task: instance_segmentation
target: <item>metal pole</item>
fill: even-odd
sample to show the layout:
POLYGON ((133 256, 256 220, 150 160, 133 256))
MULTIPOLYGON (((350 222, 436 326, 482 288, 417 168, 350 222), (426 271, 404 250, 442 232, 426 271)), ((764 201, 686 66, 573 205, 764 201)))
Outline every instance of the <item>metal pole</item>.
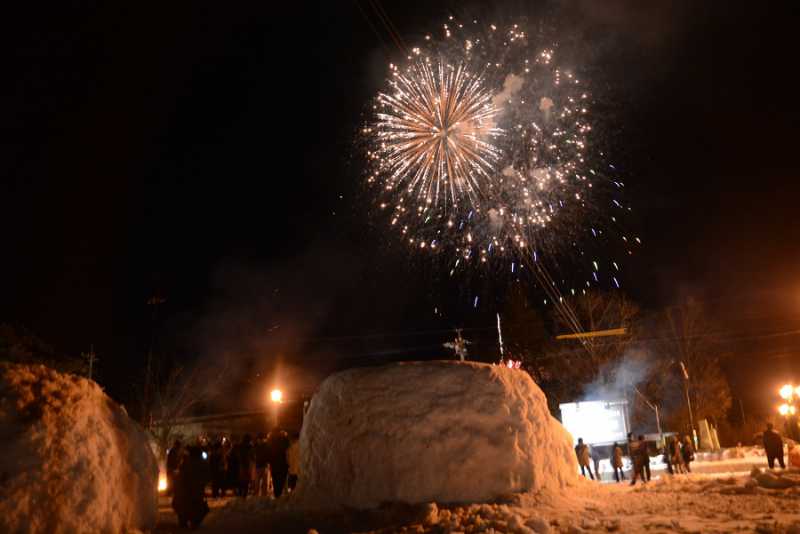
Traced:
POLYGON ((689 415, 690 423, 690 427, 693 433, 694 431, 694 421, 692 407, 689 392, 689 385, 687 379, 685 390, 689 415))
POLYGON ((660 422, 660 417, 659 410, 657 405, 654 406, 656 417, 657 423, 657 427, 660 438, 663 442, 663 435, 662 428, 660 422))

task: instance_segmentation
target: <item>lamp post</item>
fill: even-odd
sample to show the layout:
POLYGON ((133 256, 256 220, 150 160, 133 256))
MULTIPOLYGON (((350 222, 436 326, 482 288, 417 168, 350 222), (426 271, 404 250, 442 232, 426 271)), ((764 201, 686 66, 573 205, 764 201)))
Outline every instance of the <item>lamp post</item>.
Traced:
POLYGON ((280 389, 274 388, 270 393, 270 399, 273 405, 274 427, 279 427, 279 411, 280 405, 283 400, 283 393, 280 389))

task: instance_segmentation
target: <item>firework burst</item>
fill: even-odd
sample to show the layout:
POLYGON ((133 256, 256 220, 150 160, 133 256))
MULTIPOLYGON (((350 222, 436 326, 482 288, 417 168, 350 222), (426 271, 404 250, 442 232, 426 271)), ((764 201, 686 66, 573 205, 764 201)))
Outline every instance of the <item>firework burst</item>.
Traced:
MULTIPOLYGON (((415 48, 402 66, 390 65, 389 89, 377 96, 372 119, 364 129, 368 147, 368 182, 374 185, 379 205, 391 225, 411 247, 438 251, 453 260, 453 269, 474 262, 510 259, 512 272, 545 256, 555 257, 566 252, 591 259, 592 273, 585 280, 586 286, 600 282, 604 262, 618 274, 618 263, 590 257, 586 241, 594 241, 595 249, 608 248, 612 232, 621 235, 623 246, 630 248, 631 241, 618 230, 618 220, 628 209, 620 195, 623 187, 593 136, 592 97, 575 71, 557 65, 555 47, 534 47, 528 34, 517 23, 504 29, 494 25, 482 29, 476 20, 466 25, 450 19, 440 40, 427 36, 423 45, 415 48)), ((610 274, 605 277, 618 286, 618 279, 610 274)))
POLYGON ((482 84, 482 79, 471 74, 463 65, 453 66, 438 61, 433 64, 421 61, 410 66, 404 73, 395 67, 393 79, 390 84, 394 92, 379 95, 378 102, 382 110, 378 113, 375 128, 378 150, 373 154, 386 178, 385 187, 390 190, 401 188, 409 195, 426 204, 438 205, 440 201, 456 207, 464 197, 474 203, 491 179, 501 152, 488 140, 500 134, 500 130, 492 126, 492 119, 498 111, 491 103, 491 94, 482 84))

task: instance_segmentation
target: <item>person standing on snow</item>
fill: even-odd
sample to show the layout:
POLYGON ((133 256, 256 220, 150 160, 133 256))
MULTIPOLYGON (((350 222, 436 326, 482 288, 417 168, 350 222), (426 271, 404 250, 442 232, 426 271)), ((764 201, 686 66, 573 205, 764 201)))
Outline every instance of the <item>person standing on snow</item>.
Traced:
POLYGON ((216 498, 225 495, 227 468, 227 456, 222 442, 218 439, 212 446, 209 456, 209 465, 211 477, 212 491, 212 497, 216 498))
POLYGON ((183 457, 184 450, 180 440, 176 439, 174 442, 172 447, 168 450, 166 460, 167 494, 171 496, 174 490, 175 482, 183 457))
POLYGON ((641 478, 644 484, 649 480, 646 475, 646 471, 649 472, 649 460, 650 460, 646 442, 643 435, 640 435, 637 442, 630 441, 631 451, 631 457, 634 463, 632 480, 631 485, 635 485, 637 478, 641 478))
POLYGON ((178 517, 179 526, 183 528, 190 527, 196 530, 210 509, 205 500, 205 489, 208 478, 208 466, 202 457, 202 450, 198 447, 189 447, 187 456, 182 463, 175 482, 175 489, 172 501, 172 506, 178 517))
POLYGON ((267 440, 270 451, 270 462, 269 460, 270 473, 272 478, 275 498, 280 498, 286 483, 289 471, 289 465, 287 455, 290 444, 288 434, 284 431, 277 428, 269 433, 267 440))
POLYGON ((669 447, 669 462, 671 466, 671 472, 674 474, 679 474, 685 472, 684 463, 681 448, 681 444, 678 436, 674 435, 670 438, 669 447))
POLYGON ((249 494, 250 487, 255 478, 255 452, 250 435, 246 434, 239 446, 238 453, 238 496, 245 497, 249 494))
POLYGON ((623 452, 622 448, 618 443, 614 443, 610 460, 611 465, 614 471, 614 476, 616 481, 619 482, 622 480, 625 480, 623 468, 623 452))
POLYGON ((594 481, 594 476, 592 472, 590 463, 591 461, 590 453, 588 445, 584 444, 583 438, 579 438, 578 443, 575 448, 576 455, 581 469, 582 476, 586 476, 585 470, 588 470, 590 478, 594 481))
POLYGON ((268 468, 270 460, 270 452, 266 437, 262 432, 257 437, 255 448, 255 453, 256 475, 254 493, 259 496, 268 496, 270 492, 270 484, 268 468))
POLYGON ((768 461, 769 468, 773 470, 775 460, 777 459, 781 468, 785 469, 783 447, 783 441, 779 433, 773 429, 772 423, 768 423, 766 431, 764 432, 763 439, 764 446, 768 461))
POLYGON ((687 434, 684 438, 683 445, 681 449, 682 459, 684 463, 684 467, 687 472, 691 472, 690 464, 694 459, 694 449, 690 438, 687 434))
POLYGON ((602 479, 600 472, 600 464, 601 458, 600 451, 594 447, 590 447, 590 455, 593 462, 594 468, 594 472, 598 481, 601 481, 602 479))
POLYGON ((639 443, 640 441, 639 451, 642 455, 643 479, 644 480, 649 482, 651 480, 650 459, 649 453, 648 449, 647 444, 643 435, 639 435, 639 443))

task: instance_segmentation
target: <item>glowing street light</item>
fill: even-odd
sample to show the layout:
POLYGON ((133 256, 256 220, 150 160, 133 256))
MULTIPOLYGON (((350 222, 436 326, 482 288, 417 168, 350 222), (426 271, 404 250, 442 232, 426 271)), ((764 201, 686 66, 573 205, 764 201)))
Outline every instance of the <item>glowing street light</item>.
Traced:
POLYGON ((793 393, 794 393, 795 389, 792 385, 788 384, 787 384, 780 388, 779 393, 782 398, 788 400, 791 398, 793 393))
POLYGON ((282 401, 283 395, 281 390, 279 389, 273 389, 270 394, 271 401, 275 403, 281 403, 282 401))

